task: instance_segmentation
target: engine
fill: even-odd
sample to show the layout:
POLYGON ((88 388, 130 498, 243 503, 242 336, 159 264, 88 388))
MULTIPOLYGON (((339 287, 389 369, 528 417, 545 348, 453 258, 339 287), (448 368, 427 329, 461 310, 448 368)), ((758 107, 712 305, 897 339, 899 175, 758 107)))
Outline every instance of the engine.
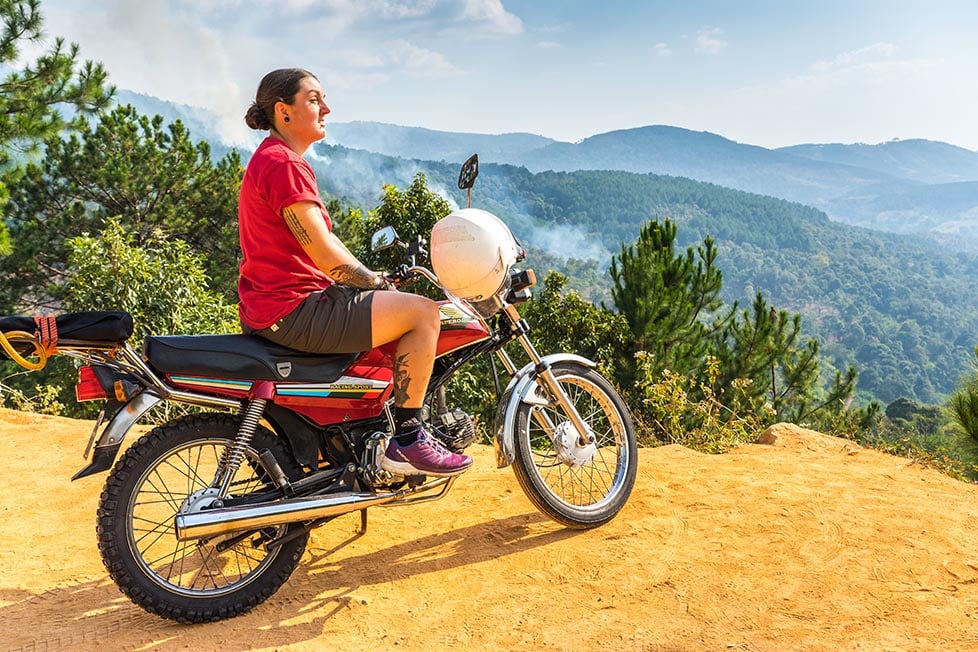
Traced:
POLYGON ((444 446, 456 453, 460 453, 479 438, 472 417, 459 408, 453 410, 436 415, 430 422, 432 433, 444 446))

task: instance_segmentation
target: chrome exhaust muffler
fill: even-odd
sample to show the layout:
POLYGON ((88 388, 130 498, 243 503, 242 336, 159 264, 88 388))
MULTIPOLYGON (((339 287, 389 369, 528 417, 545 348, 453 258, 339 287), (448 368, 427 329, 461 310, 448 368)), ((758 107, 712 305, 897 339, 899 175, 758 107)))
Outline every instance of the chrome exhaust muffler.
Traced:
POLYGON ((212 537, 241 531, 254 530, 300 521, 309 521, 327 517, 337 516, 403 499, 405 491, 378 494, 347 492, 318 496, 298 497, 271 503, 212 509, 198 512, 175 515, 176 538, 181 541, 212 537))

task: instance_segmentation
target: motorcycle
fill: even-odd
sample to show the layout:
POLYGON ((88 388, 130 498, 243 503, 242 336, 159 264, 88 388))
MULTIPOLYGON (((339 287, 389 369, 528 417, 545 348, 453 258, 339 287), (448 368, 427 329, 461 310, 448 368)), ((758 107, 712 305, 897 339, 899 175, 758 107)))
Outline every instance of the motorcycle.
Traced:
MULTIPOLYGON (((53 354, 79 359, 78 401, 105 400, 85 451, 89 463, 72 480, 110 470, 97 507, 97 545, 108 573, 126 596, 149 613, 188 624, 235 617, 264 602, 285 583, 302 558, 310 531, 342 515, 358 512, 365 531, 368 508, 414 505, 443 498, 460 477, 400 476, 382 469, 381 460, 393 429, 392 409, 394 343, 358 354, 308 355, 250 335, 154 335, 145 338, 141 353, 128 344, 133 321, 127 313, 94 311, 44 318, 0 317, 0 342, 10 358, 37 369, 53 354), (117 456, 128 433, 151 409, 167 402, 200 408, 152 428, 117 456)), ((423 237, 405 244, 389 226, 373 235, 373 249, 403 248, 408 260, 388 277, 397 284, 424 278, 444 291, 436 358, 425 405, 429 431, 445 446, 459 453, 481 437, 470 414, 446 405, 444 386, 459 370, 483 354, 494 354, 511 379, 499 397, 493 442, 497 467, 512 466, 519 484, 535 507, 553 520, 570 528, 595 528, 613 519, 626 504, 637 476, 637 446, 632 422, 624 401, 591 361, 573 353, 539 354, 517 307, 531 298, 534 272, 513 267, 525 254, 497 256, 501 283, 487 295, 450 289, 435 272, 452 273, 450 268, 431 270, 415 263, 427 252, 423 237), (515 340, 530 360, 520 367, 503 347, 515 340)), ((481 220, 506 242, 516 242, 503 223, 487 212, 467 208, 466 218, 481 220)), ((479 168, 475 155, 462 166, 458 185, 469 197, 479 168)), ((436 233, 457 235, 459 223, 444 218, 432 232, 432 260, 436 233)))

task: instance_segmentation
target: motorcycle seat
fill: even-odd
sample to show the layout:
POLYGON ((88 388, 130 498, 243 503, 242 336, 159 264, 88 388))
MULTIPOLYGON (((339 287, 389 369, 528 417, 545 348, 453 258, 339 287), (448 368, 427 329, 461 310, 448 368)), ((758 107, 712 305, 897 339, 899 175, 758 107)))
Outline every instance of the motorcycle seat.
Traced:
POLYGON ((318 354, 302 352, 278 345, 256 335, 232 334, 228 335, 197 335, 149 336, 144 340, 143 352, 145 359, 159 372, 171 375, 180 374, 202 376, 206 378, 325 383, 336 381, 360 354, 318 354))

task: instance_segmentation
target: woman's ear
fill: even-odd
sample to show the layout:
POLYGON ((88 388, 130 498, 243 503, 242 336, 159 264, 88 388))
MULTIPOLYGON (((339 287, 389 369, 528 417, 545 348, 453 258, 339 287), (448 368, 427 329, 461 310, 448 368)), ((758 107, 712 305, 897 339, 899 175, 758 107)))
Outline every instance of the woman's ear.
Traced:
POLYGON ((286 123, 290 122, 289 111, 289 106, 283 102, 279 101, 280 102, 276 102, 274 109, 275 113, 282 121, 286 123))

